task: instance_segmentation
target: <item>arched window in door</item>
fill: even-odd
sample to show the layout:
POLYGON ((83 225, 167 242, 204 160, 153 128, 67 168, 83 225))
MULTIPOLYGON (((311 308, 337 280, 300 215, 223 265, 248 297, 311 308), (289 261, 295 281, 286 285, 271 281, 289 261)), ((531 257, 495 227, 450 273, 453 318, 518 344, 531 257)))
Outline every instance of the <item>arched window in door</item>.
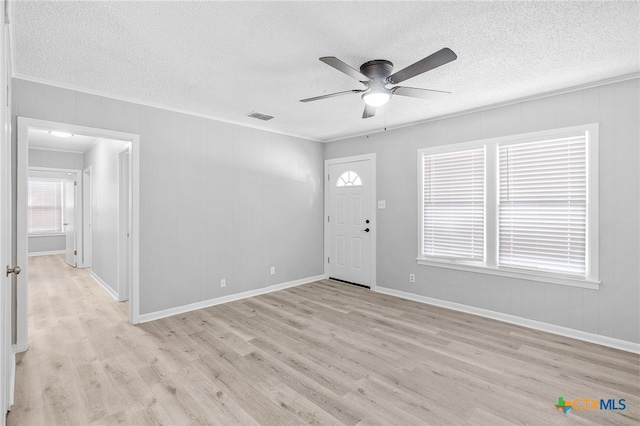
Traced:
POLYGON ((362 186, 362 182, 361 179, 356 172, 352 171, 346 171, 338 178, 337 182, 336 187, 357 186, 362 186))

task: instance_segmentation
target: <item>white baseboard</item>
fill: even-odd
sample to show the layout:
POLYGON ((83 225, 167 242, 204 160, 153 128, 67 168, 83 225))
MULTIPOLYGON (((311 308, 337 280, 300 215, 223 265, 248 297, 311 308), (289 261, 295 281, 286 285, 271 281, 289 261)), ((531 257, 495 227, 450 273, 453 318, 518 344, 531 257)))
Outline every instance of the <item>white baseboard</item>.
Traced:
POLYGON ((116 291, 114 290, 104 281, 92 270, 89 275, 103 288, 117 301, 118 301, 118 296, 116 291))
POLYGON ((163 318, 217 305, 252 297, 277 291, 305 284, 324 279, 324 275, 319 275, 278 284, 258 289, 216 298, 154 312, 139 315, 139 322, 143 323, 163 318))
POLYGON ((640 354, 640 344, 596 334, 586 332, 529 319, 517 316, 493 311, 448 301, 428 297, 383 287, 377 287, 376 291, 385 294, 422 303, 480 316, 533 329, 601 345, 634 353, 640 354))
POLYGON ((35 256, 56 255, 61 254, 66 254, 66 250, 57 250, 53 251, 37 252, 28 253, 29 258, 30 257, 35 256))

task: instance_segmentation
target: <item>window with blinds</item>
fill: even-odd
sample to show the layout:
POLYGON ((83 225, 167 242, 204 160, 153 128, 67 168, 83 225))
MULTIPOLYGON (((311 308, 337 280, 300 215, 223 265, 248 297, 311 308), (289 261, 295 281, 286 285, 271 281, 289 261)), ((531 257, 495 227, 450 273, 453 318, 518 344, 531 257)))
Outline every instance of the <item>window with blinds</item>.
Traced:
POLYGON ((62 181, 42 180, 28 180, 28 233, 40 234, 45 233, 58 233, 63 231, 62 204, 62 181))
POLYGON ((595 289, 599 288, 598 171, 598 124, 589 124, 418 150, 419 264, 595 289))
POLYGON ((423 155, 423 175, 422 255, 472 261, 484 261, 484 174, 485 152, 483 148, 469 150, 423 155))
POLYGON ((499 146, 499 201, 498 222, 499 226, 498 265, 504 266, 581 275, 586 275, 587 188, 586 138, 584 134, 528 143, 512 144, 499 146))

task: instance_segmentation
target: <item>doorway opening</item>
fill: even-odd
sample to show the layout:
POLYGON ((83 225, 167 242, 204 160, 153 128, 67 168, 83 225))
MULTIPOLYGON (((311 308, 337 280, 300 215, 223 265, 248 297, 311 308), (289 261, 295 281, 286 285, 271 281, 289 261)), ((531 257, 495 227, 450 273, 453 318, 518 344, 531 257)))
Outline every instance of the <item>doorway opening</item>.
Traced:
MULTIPOLYGON (((56 248, 35 252, 28 247, 34 245, 29 232, 32 218, 29 214, 29 175, 35 176, 56 173, 61 185, 61 227, 56 227, 64 237, 64 251, 68 266, 89 269, 93 279, 118 301, 128 301, 129 322, 136 325, 139 321, 138 256, 138 165, 139 135, 33 119, 18 117, 18 198, 17 231, 18 235, 17 254, 25 266, 27 254, 54 254, 56 248), (66 173, 64 180, 60 173, 66 173)), ((27 350, 27 271, 19 277, 17 300, 17 350, 27 350)))

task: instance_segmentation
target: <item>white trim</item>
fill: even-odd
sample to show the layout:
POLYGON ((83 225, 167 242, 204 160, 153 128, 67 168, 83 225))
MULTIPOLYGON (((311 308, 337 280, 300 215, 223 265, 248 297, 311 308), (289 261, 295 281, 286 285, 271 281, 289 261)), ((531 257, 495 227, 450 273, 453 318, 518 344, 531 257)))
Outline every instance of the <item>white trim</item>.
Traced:
POLYGON ((377 230, 378 226, 377 217, 377 185, 376 181, 377 171, 377 166, 376 153, 365 154, 338 158, 328 159, 324 160, 324 173, 323 177, 324 193, 324 214, 323 218, 324 238, 323 275, 328 278, 326 260, 330 251, 329 244, 328 228, 326 219, 329 215, 329 188, 327 185, 330 167, 332 165, 360 161, 371 161, 371 196, 370 205, 371 222, 374 226, 371 227, 371 255, 370 288, 375 291, 377 283, 377 230))
POLYGON ((139 315, 140 323, 143 323, 180 314, 210 307, 230 302, 244 299, 274 292, 285 289, 310 283, 324 279, 324 275, 318 275, 273 285, 266 287, 211 299, 176 307, 139 315))
MULTIPOLYGON (((316 142, 325 142, 322 140, 274 129, 264 127, 248 122, 243 122, 223 118, 213 115, 200 113, 184 109, 180 109, 162 104, 151 102, 129 97, 116 95, 97 90, 88 89, 77 86, 61 83, 49 80, 24 75, 14 73, 12 78, 64 89, 106 98, 135 104, 188 115, 196 117, 204 118, 226 123, 234 124, 240 126, 293 137, 316 142)), ((249 121, 254 119, 246 117, 249 121)))
POLYGON ((48 130, 53 128, 87 136, 125 141, 131 142, 131 156, 132 172, 130 177, 132 185, 132 201, 131 242, 132 270, 131 283, 132 289, 130 302, 129 322, 136 325, 139 321, 139 261, 139 215, 140 193, 139 189, 140 163, 140 135, 131 133, 51 121, 17 116, 17 158, 18 162, 17 173, 18 199, 17 232, 18 236, 17 247, 17 255, 19 264, 24 265, 23 272, 18 276, 17 329, 17 345, 19 350, 27 350, 28 326, 27 302, 28 298, 27 279, 28 272, 27 255, 27 238, 21 238, 27 235, 26 229, 26 192, 28 165, 28 129, 48 130))
POLYGON ((52 237, 62 237, 66 235, 64 232, 52 232, 50 233, 30 233, 28 234, 28 238, 33 238, 52 237))
POLYGON ((90 273, 91 278, 93 278, 114 300, 118 301, 118 297, 117 292, 113 289, 104 281, 92 270, 90 273))
POLYGON ((91 181, 92 166, 89 166, 82 171, 82 227, 82 258, 80 263, 82 268, 87 268, 91 267, 91 258, 92 254, 91 245, 92 238, 91 231, 91 209, 92 191, 91 187, 92 179, 91 181))
POLYGON ((62 153, 73 154, 77 154, 81 155, 87 151, 92 147, 94 146, 96 142, 94 142, 90 147, 83 151, 78 151, 61 149, 53 148, 31 147, 29 148, 30 150, 45 151, 57 152, 62 153))
POLYGON ((53 255, 66 254, 66 250, 55 250, 51 251, 37 252, 28 253, 28 257, 40 256, 53 255))
POLYGON ((118 301, 124 301, 129 300, 131 277, 131 251, 129 235, 131 228, 131 143, 127 143, 118 153, 118 184, 117 209, 118 213, 117 228, 118 254, 117 270, 118 276, 118 301), (126 232, 127 236, 125 236, 122 227, 126 221, 126 232), (126 201, 122 197, 126 183, 126 201), (122 181, 126 170, 126 182, 122 181), (126 212, 122 211, 126 206, 126 212))
POLYGON ((422 258, 415 259, 419 265, 443 268, 506 277, 531 281, 571 286, 595 290, 599 290, 601 281, 577 278, 573 278, 569 276, 564 277, 556 275, 546 275, 542 272, 537 273, 533 271, 531 272, 523 270, 510 270, 494 268, 486 266, 475 266, 475 265, 450 262, 443 260, 434 260, 422 258))
POLYGON ((385 287, 378 287, 377 292, 417 302, 440 307, 496 320, 558 335, 634 353, 640 354, 640 343, 636 343, 582 331, 516 316, 448 301, 427 297, 385 287))
POLYGON ((335 142, 365 136, 373 135, 379 133, 405 128, 452 118, 500 108, 508 106, 531 101, 579 91, 622 82, 640 78, 640 72, 628 74, 620 76, 579 85, 515 99, 479 107, 441 115, 425 119, 402 124, 395 126, 389 126, 373 131, 366 131, 332 139, 320 140, 322 143, 335 142))
MULTIPOLYGON (((226 119, 208 114, 203 114, 133 98, 111 94, 104 92, 29 76, 13 72, 11 76, 15 79, 32 82, 107 98, 189 115, 261 130, 265 131, 322 143, 334 142, 403 128, 475 113, 544 98, 626 81, 640 78, 640 72, 632 73, 592 82, 514 99, 433 117, 425 119, 372 131, 366 131, 328 139, 315 138, 263 127, 249 123, 226 119)), ((13 44, 13 38, 9 39, 13 44)), ((10 55, 14 55, 13 49, 10 55)), ((15 66, 13 60, 11 65, 15 66)))

